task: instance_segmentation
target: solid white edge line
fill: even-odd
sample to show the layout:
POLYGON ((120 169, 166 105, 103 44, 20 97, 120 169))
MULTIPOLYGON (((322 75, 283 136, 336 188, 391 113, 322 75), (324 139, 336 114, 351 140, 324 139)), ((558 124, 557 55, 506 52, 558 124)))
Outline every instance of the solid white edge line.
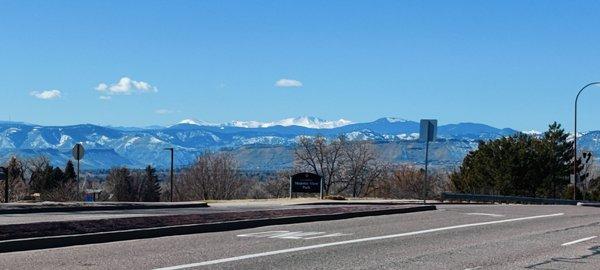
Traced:
POLYGON ((295 252, 334 246, 358 243, 363 242, 395 238, 407 236, 417 235, 436 232, 464 228, 504 223, 550 217, 562 216, 565 213, 557 213, 555 214, 541 215, 492 221, 451 226, 424 230, 410 232, 397 234, 364 238, 335 242, 292 248, 239 256, 214 260, 195 263, 153 269, 156 270, 175 270, 191 268, 195 267, 212 265, 229 262, 261 257, 270 256, 279 254, 295 252))
POLYGON ((588 237, 584 238, 569 242, 561 244, 561 246, 567 246, 579 243, 593 239, 597 237, 598 236, 590 236, 592 237, 588 237))

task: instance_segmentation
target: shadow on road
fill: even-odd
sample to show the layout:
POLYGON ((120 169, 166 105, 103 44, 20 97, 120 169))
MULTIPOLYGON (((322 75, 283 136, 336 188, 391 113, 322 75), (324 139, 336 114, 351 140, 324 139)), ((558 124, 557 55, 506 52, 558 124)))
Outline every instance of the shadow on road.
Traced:
MULTIPOLYGON (((577 257, 569 258, 571 257, 555 257, 548 260, 540 263, 527 266, 524 268, 531 269, 574 269, 577 265, 582 266, 582 265, 590 263, 589 259, 596 256, 600 255, 600 246, 594 246, 588 249, 593 253, 584 255, 577 257), (570 265, 572 267, 565 267, 570 265)), ((592 269, 591 267, 586 269, 592 269)))

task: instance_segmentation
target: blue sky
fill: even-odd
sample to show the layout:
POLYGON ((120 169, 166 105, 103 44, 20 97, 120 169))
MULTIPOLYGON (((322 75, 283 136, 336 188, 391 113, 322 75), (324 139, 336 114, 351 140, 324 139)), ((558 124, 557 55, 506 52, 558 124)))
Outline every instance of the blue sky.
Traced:
MULTIPOLYGON (((411 119, 438 118, 441 123, 480 122, 499 127, 543 130, 551 121, 558 121, 571 130, 574 98, 578 88, 590 81, 600 80, 600 1, 273 1, 0 1, 0 121, 9 119, 51 125, 86 123, 135 126, 172 124, 188 117, 217 123, 235 120, 271 120, 306 115, 329 119, 343 118, 358 122, 389 116, 411 119), (275 85, 280 79, 288 79, 286 88, 275 85)), ((600 88, 587 89, 580 102, 580 130, 600 130, 600 88)))

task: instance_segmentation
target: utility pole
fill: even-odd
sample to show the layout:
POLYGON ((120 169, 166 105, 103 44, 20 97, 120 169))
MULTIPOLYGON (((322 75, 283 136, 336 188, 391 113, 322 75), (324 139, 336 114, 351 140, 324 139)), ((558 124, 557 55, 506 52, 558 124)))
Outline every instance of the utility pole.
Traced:
POLYGON ((171 163, 170 164, 170 201, 173 202, 173 197, 174 191, 173 193, 174 185, 173 183, 174 179, 174 148, 172 147, 168 148, 165 148, 165 150, 169 150, 170 152, 171 163))

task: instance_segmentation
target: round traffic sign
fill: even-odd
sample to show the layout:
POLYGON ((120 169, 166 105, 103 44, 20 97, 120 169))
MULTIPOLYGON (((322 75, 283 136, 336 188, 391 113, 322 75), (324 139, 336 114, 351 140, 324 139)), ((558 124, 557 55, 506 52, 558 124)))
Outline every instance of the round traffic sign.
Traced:
POLYGON ((83 159, 84 155, 84 148, 82 144, 79 143, 74 146, 72 151, 73 157, 75 160, 79 160, 83 159))

